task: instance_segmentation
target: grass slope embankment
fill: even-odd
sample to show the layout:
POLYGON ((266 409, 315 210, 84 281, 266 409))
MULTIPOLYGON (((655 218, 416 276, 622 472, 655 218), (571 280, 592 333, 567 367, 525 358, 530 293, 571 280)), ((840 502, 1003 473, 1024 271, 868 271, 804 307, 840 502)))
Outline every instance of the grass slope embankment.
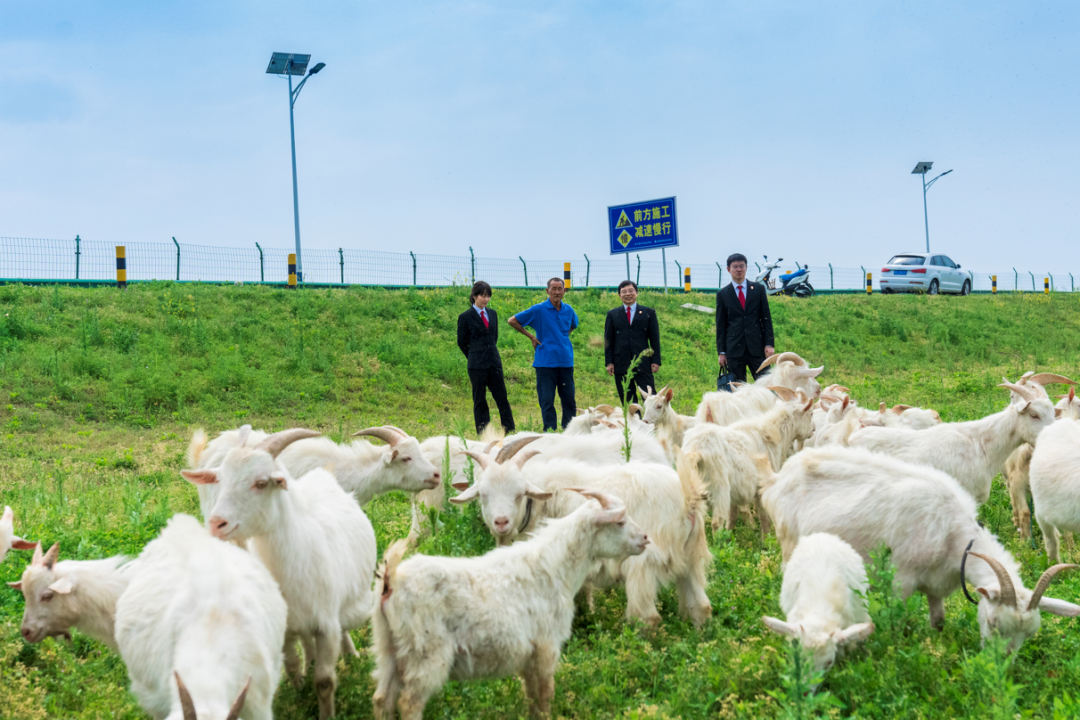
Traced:
MULTIPOLYGON (((466 307, 466 289, 390 291, 361 289, 300 291, 160 283, 115 290, 0 286, 0 503, 15 507, 18 533, 61 546, 61 557, 86 558, 138 552, 174 512, 198 513, 195 492, 179 478, 189 433, 198 425, 214 432, 247 422, 271 430, 304 424, 341 439, 362 426, 393 423, 419 436, 472 429, 465 361, 455 346, 456 315, 466 307)), ((928 629, 921 595, 904 605, 879 586, 870 597, 878 632, 830 673, 822 688, 844 706, 815 711, 793 703, 780 681, 791 676, 785 643, 761 628, 761 614, 779 614, 779 549, 772 538, 762 548, 754 530, 741 524, 734 534, 710 538, 715 560, 709 587, 715 617, 699 633, 677 619, 677 600, 670 591, 661 595, 664 626, 648 638, 621 620, 625 600, 619 591, 601 596, 596 614, 579 616, 557 680, 555 714, 568 717, 801 717, 800 712, 857 717, 1071 717, 1079 713, 1068 697, 1080 682, 1080 621, 1049 617, 1008 668, 993 651, 980 652, 974 609, 957 593, 947 604, 947 628, 940 634, 928 629)), ((778 351, 793 350, 828 369, 821 380, 846 384, 863 405, 900 402, 937 408, 948 422, 976 418, 1004 407, 1007 395, 993 385, 1031 368, 1080 376, 1080 303, 1077 296, 884 297, 773 298, 778 351)), ((5 589, 0 600, 0 718, 142 718, 119 658, 84 636, 28 646, 18 636, 22 596, 5 589)), ((672 384, 677 410, 691 414, 702 392, 715 387, 713 316, 678 308, 686 301, 712 306, 712 296, 642 293, 641 303, 658 309, 665 360, 657 382, 672 384)), ((614 385, 603 369, 603 314, 618 303, 614 293, 586 290, 567 294, 582 321, 575 334, 577 396, 581 406, 614 401, 614 385)), ((526 710, 516 680, 449 685, 429 704, 428 717, 509 717, 526 710)), ((539 429, 529 341, 503 326, 499 343, 519 429, 539 429)), ((474 508, 447 508, 442 531, 421 548, 431 553, 476 554, 492 546, 474 508)), ((1030 585, 1044 566, 1040 549, 1014 539, 1007 495, 998 483, 982 517, 1020 559, 1030 585)), ((370 718, 370 661, 342 660, 338 705, 341 718, 370 718)), ((391 494, 368 505, 382 548, 408 530, 408 500, 391 494)), ((311 717, 317 705, 311 686, 296 692, 284 682, 276 703, 276 717, 288 720, 311 717)), ((544 297, 540 291, 498 290, 492 304, 504 318, 544 297)), ((1080 578, 1063 575, 1052 592, 1067 599, 1080 598, 1080 578)), ((15 551, 0 570, 3 580, 17 580, 27 556, 15 551)), ((366 646, 367 629, 355 635, 366 646)))

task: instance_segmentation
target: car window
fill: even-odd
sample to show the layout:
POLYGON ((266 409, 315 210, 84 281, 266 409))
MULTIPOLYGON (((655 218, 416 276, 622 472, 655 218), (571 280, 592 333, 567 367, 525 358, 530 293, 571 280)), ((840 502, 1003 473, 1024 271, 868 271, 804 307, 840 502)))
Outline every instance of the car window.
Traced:
POLYGON ((898 255, 889 260, 887 264, 892 265, 911 265, 920 266, 924 264, 925 258, 921 256, 905 255, 898 255))
POLYGON ((947 256, 941 256, 944 265, 951 268, 956 268, 956 264, 947 256))
POLYGON ((934 256, 931 261, 931 265, 938 266, 945 266, 942 256, 934 256))

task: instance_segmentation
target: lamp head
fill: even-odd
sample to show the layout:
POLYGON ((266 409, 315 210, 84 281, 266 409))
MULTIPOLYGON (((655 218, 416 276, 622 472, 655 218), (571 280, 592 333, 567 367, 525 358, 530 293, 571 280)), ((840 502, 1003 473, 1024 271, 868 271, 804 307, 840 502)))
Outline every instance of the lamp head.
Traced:
POLYGON ((325 67, 325 63, 319 62, 309 71, 309 75, 313 75, 319 72, 325 67))

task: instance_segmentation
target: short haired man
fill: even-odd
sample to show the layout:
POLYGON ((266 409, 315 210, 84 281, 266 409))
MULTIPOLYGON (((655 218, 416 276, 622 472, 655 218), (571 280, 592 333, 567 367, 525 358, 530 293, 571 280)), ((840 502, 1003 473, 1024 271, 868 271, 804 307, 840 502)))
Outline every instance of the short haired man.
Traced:
POLYGON ((755 380, 759 377, 757 370, 766 358, 774 354, 774 337, 766 290, 762 284, 746 280, 747 262, 746 257, 740 253, 734 253, 727 260, 728 271, 733 281, 717 293, 717 310, 716 339, 719 365, 722 373, 725 367, 736 376, 736 381, 745 381, 748 366, 755 380))
POLYGON ((576 414, 573 347, 570 341, 570 333, 578 327, 578 317, 572 307, 562 301, 565 291, 563 280, 559 278, 550 278, 547 284, 548 299, 512 316, 507 320, 510 326, 530 339, 534 349, 534 367, 536 374, 538 400, 542 415, 544 431, 558 430, 554 399, 557 390, 562 406, 562 428, 566 427, 576 414), (525 330, 526 325, 535 331, 535 335, 525 330))
POLYGON ((635 358, 646 349, 652 349, 651 357, 642 359, 630 381, 629 394, 631 402, 638 402, 638 388, 651 388, 655 392, 656 384, 652 374, 659 370, 661 363, 659 329, 657 316, 653 308, 637 305, 638 291, 636 284, 630 280, 623 280, 618 287, 618 293, 623 305, 608 312, 605 321, 604 340, 606 369, 609 375, 614 375, 620 403, 625 402, 624 385, 629 368, 635 358))

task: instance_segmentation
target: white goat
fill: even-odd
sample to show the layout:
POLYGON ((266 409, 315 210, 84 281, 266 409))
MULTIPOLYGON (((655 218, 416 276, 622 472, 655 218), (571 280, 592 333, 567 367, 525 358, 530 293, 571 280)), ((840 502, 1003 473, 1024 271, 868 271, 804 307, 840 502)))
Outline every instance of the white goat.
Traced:
POLYGON ((272 720, 272 703, 280 678, 287 609, 275 580, 255 557, 234 545, 214 539, 195 518, 185 515, 173 516, 158 538, 150 542, 139 556, 140 570, 116 605, 116 640, 131 680, 131 688, 145 710, 155 718, 272 720))
POLYGON ((377 685, 373 700, 376 718, 393 719, 395 703, 403 720, 421 720, 427 700, 449 679, 462 680, 521 675, 533 715, 550 716, 555 673, 562 648, 571 635, 575 596, 599 559, 621 560, 644 552, 649 540, 616 497, 582 488, 582 494, 595 498, 564 518, 549 521, 527 541, 471 558, 415 556, 401 562, 407 544, 400 540, 389 549, 378 584, 372 622, 377 685))
POLYGON ((5 559, 8 552, 12 549, 32 550, 37 547, 37 543, 29 542, 24 540, 20 537, 14 535, 14 514, 11 507, 6 506, 3 514, 0 518, 0 564, 5 559))
POLYGON ((698 419, 694 416, 688 416, 677 414, 671 406, 673 395, 673 390, 667 387, 654 394, 651 388, 639 388, 644 399, 644 411, 643 422, 655 426, 657 438, 670 450, 681 446, 685 432, 699 423, 698 419))
POLYGON ((1061 531, 1080 532, 1080 422, 1070 419, 1057 422, 1041 434, 1030 460, 1030 487, 1034 503, 1035 515, 1043 535, 1048 558, 1055 563, 1060 561, 1059 539, 1061 531))
POLYGON ((289 609, 284 661, 295 682, 299 682, 303 672, 296 654, 297 638, 308 648, 314 648, 315 664, 314 677, 322 720, 333 715, 336 684, 336 660, 345 643, 342 632, 362 626, 370 618, 371 588, 376 558, 376 543, 372 525, 353 497, 346 493, 328 471, 318 468, 295 480, 277 458, 290 443, 319 434, 310 430, 294 429, 272 434, 251 450, 245 447, 245 437, 226 454, 218 468, 184 471, 183 476, 194 484, 221 484, 220 493, 207 524, 217 538, 244 540, 278 582, 289 609))
POLYGON ((708 392, 704 393, 695 414, 697 424, 708 422, 723 425, 729 425, 766 412, 776 405, 777 396, 767 388, 765 383, 757 384, 748 384, 742 383, 735 386, 731 392, 723 391, 708 392))
MULTIPOLYGON (((530 440, 534 443, 530 449, 542 454, 538 459, 542 462, 558 459, 574 460, 581 463, 594 466, 615 464, 624 462, 623 450, 624 446, 623 433, 605 431, 587 435, 567 436, 563 434, 526 435, 522 434, 506 438, 500 445, 507 447, 522 440, 530 440)), ((632 429, 630 430, 631 444, 631 460, 671 466, 671 461, 664 445, 646 428, 632 429)))
POLYGON ((848 643, 865 639, 875 630, 868 613, 866 597, 868 582, 863 560, 851 546, 835 535, 822 532, 800 537, 784 571, 780 603, 787 621, 767 616, 762 620, 769 629, 786 636, 798 639, 801 645, 812 652, 815 669, 823 673, 833 665, 838 649, 848 643))
POLYGON ((789 560, 801 536, 822 532, 834 533, 866 558, 882 542, 892 550, 891 559, 896 567, 895 581, 904 599, 917 590, 927 595, 931 625, 940 629, 944 623, 944 599, 962 586, 961 568, 968 546, 975 561, 967 560, 967 575, 981 596, 978 613, 981 633, 984 640, 996 632, 1007 638, 1009 651, 1015 650, 1040 627, 1040 610, 1070 617, 1080 614, 1080 606, 1043 596, 1055 574, 1065 567, 1057 565, 1045 572, 1032 591, 1024 587, 1016 561, 993 535, 978 524, 974 499, 950 476, 926 465, 916 465, 858 448, 831 447, 808 450, 792 457, 764 492, 762 502, 774 522, 785 562, 789 560))
POLYGON ((680 613, 700 625, 711 615, 711 605, 705 592, 706 572, 711 561, 705 535, 704 488, 694 481, 689 467, 682 461, 678 472, 669 466, 636 461, 608 466, 591 466, 565 459, 525 463, 537 453, 532 448, 513 458, 530 441, 526 438, 503 448, 496 458, 471 453, 482 468, 473 486, 457 485, 463 492, 449 501, 460 505, 480 498, 482 517, 499 544, 508 544, 514 539, 533 530, 540 519, 567 516, 584 501, 579 495, 566 490, 584 486, 618 496, 653 540, 647 553, 621 563, 606 563, 589 585, 603 587, 625 580, 628 618, 637 618, 654 625, 661 621, 655 602, 660 585, 675 583, 680 597, 680 613))
POLYGON ((950 474, 980 504, 986 502, 990 495, 991 483, 1008 456, 1025 441, 1034 444, 1039 433, 1054 421, 1054 409, 1049 400, 1037 397, 1030 388, 1007 383, 1002 385, 1026 398, 1023 404, 1011 404, 1001 411, 979 420, 959 423, 946 423, 918 431, 906 428, 866 427, 852 434, 848 442, 851 447, 861 447, 900 459, 929 465, 950 474))
POLYGON ((721 523, 726 521, 728 529, 734 529, 739 508, 753 503, 757 505, 762 538, 768 533, 769 524, 758 503, 758 481, 760 474, 756 459, 764 455, 774 470, 778 470, 792 453, 795 442, 809 437, 811 428, 811 409, 814 401, 796 400, 779 403, 766 413, 729 426, 722 426, 705 423, 687 431, 683 448, 688 464, 701 474, 710 498, 713 531, 719 530, 721 523))
POLYGON ((36 545, 31 563, 25 570, 20 581, 7 584, 23 593, 25 604, 21 628, 22 637, 29 643, 37 643, 48 637, 70 638, 70 630, 74 628, 115 650, 114 623, 116 602, 138 571, 138 562, 123 556, 87 561, 58 561, 60 543, 56 543, 43 555, 40 545, 36 545))
POLYGON ((792 352, 786 352, 775 354, 766 359, 758 369, 758 374, 772 365, 776 365, 767 374, 757 379, 756 383, 761 384, 786 387, 793 391, 802 390, 809 398, 816 399, 820 396, 821 387, 816 378, 824 371, 824 365, 812 369, 807 367, 807 362, 796 353, 792 352))

